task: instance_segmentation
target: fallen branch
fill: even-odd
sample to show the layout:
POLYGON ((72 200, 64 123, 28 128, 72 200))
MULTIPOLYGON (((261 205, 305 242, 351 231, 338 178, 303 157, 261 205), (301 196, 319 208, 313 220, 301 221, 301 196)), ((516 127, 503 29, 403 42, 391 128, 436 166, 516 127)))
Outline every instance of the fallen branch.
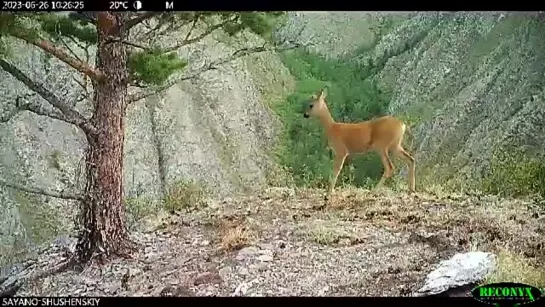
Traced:
POLYGON ((14 189, 25 192, 39 195, 43 195, 56 198, 68 200, 82 200, 83 196, 70 193, 63 191, 55 191, 47 190, 42 188, 34 187, 30 188, 16 183, 11 183, 4 180, 0 178, 0 185, 6 186, 6 187, 14 189))

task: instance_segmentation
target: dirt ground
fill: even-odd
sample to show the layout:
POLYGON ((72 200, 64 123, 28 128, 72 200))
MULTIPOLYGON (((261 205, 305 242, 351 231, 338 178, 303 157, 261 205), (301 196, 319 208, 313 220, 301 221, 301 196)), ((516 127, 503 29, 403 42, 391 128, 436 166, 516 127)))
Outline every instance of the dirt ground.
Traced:
MULTIPOLYGON (((286 188, 272 188, 259 195, 208 202, 206 207, 172 215, 161 215, 141 223, 140 230, 132 233, 133 238, 139 245, 139 250, 131 260, 116 260, 103 266, 91 265, 81 273, 68 271, 39 280, 23 287, 17 295, 131 296, 184 295, 211 296, 401 296, 408 295, 422 286, 425 277, 440 260, 446 259, 458 252, 477 250, 497 253, 503 250, 521 254, 537 263, 545 259, 545 225, 537 220, 543 213, 544 205, 520 200, 508 200, 482 196, 453 196, 443 197, 427 194, 410 195, 390 192, 373 193, 355 189, 344 189, 337 192, 331 204, 323 209, 322 190, 297 190, 286 188)), ((63 245, 57 242, 37 259, 29 260, 28 267, 18 275, 28 274, 33 269, 45 267, 64 256, 63 245)))

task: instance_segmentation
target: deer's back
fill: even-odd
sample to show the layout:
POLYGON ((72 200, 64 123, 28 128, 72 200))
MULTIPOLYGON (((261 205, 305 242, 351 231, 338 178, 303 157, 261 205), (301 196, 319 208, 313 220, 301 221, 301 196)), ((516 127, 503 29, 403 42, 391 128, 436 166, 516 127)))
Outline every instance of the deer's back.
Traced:
POLYGON ((395 142, 403 133, 403 123, 399 120, 391 116, 382 117, 358 123, 335 123, 331 130, 330 143, 331 147, 344 147, 349 153, 358 153, 387 146, 391 143, 395 142))

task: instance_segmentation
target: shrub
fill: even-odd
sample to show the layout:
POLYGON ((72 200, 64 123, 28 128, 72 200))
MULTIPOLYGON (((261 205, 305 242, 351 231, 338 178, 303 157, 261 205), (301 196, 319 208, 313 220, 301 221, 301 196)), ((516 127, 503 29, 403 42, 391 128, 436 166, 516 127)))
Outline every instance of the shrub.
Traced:
POLYGON ((167 211, 171 212, 189 208, 195 208, 203 205, 207 192, 206 188, 201 183, 193 181, 180 181, 169 189, 167 194, 164 199, 164 207, 167 211))
POLYGON ((535 158, 531 157, 521 149, 513 146, 505 146, 494 151, 490 163, 489 169, 482 183, 482 189, 486 192, 503 196, 509 196, 513 197, 531 195, 539 195, 545 198, 545 163, 535 158))

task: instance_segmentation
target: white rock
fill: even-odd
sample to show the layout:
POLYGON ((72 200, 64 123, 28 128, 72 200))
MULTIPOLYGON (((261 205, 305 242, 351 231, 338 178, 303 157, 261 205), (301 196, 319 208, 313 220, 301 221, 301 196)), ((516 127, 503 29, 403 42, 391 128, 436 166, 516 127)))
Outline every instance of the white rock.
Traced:
POLYGON ((266 262, 270 262, 274 260, 272 259, 274 259, 272 255, 265 254, 260 256, 257 258, 259 261, 266 262))
POLYGON ((437 268, 427 276, 424 286, 414 293, 415 296, 421 296, 438 294, 446 291, 450 289, 478 282, 482 280, 496 268, 496 255, 484 252, 469 252, 454 255, 451 259, 440 262, 437 268))
POLYGON ((255 255, 259 252, 259 249, 256 247, 247 247, 242 249, 237 253, 236 260, 240 261, 248 258, 255 255))

